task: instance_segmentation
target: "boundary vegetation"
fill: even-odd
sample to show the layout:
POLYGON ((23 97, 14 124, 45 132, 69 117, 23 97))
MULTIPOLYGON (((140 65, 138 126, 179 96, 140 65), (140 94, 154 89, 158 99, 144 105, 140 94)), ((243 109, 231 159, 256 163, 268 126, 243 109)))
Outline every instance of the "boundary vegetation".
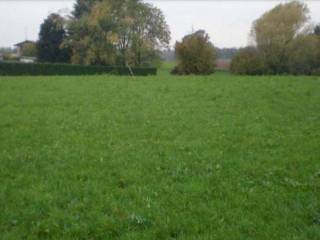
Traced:
POLYGON ((157 69, 150 67, 135 67, 130 69, 126 67, 120 66, 90 66, 67 64, 54 64, 50 63, 36 64, 12 63, 4 62, 0 62, 0 75, 5 76, 10 76, 33 75, 82 75, 107 74, 122 75, 135 75, 140 76, 157 75, 157 69))

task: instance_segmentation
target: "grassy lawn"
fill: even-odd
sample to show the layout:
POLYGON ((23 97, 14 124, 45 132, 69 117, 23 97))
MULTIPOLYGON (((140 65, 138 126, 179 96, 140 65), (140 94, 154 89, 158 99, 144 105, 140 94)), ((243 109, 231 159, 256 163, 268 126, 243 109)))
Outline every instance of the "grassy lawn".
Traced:
POLYGON ((248 240, 265 239, 320 240, 320 77, 237 77, 229 75, 218 74, 208 77, 171 77, 167 76, 132 78, 109 76, 73 77, 0 77, 0 239, 209 239, 248 240))

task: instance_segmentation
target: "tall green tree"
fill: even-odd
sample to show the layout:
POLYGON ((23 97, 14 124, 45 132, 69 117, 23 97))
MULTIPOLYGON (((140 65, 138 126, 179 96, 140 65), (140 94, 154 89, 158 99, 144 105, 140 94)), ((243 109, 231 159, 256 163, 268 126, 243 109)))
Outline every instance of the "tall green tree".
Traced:
POLYGON ((71 53, 69 48, 65 47, 64 42, 67 36, 65 25, 65 19, 57 14, 52 14, 47 17, 41 27, 39 35, 39 40, 37 44, 37 50, 38 60, 41 62, 69 62, 71 53))
POLYGON ((169 45, 170 37, 170 31, 163 14, 159 9, 150 4, 145 3, 139 0, 97 0, 91 6, 88 14, 84 14, 79 18, 74 19, 69 25, 70 39, 69 43, 73 46, 73 55, 72 60, 74 63, 89 64, 100 64, 109 65, 114 64, 138 66, 148 64, 159 58, 159 50, 169 45))
POLYGON ((288 48, 291 42, 298 36, 302 34, 309 19, 309 9, 304 3, 295 1, 283 4, 280 4, 271 10, 267 12, 260 18, 254 22, 252 29, 252 35, 255 40, 258 49, 269 72, 270 73, 282 73, 287 71, 288 53, 288 48))

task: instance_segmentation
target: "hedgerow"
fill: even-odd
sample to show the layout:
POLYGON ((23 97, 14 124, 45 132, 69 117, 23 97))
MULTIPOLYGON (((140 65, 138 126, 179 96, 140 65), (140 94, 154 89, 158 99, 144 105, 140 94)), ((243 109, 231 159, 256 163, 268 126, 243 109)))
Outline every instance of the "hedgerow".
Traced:
POLYGON ((40 75, 94 75, 103 74, 126 75, 131 75, 132 70, 133 75, 142 76, 153 75, 157 75, 157 69, 149 67, 135 67, 130 69, 126 67, 114 66, 86 66, 82 65, 62 64, 53 64, 45 63, 41 64, 35 63, 20 63, 4 62, 0 62, 0 75, 5 76, 10 76, 33 75, 31 76, 40 75))

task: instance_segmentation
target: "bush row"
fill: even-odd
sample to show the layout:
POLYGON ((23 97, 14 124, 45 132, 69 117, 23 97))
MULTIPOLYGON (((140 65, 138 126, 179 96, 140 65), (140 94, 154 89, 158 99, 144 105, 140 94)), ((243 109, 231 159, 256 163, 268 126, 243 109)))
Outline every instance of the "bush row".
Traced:
POLYGON ((281 74, 304 75, 320 75, 320 40, 319 36, 314 35, 306 35, 298 36, 285 46, 281 48, 268 48, 248 47, 240 49, 237 54, 233 58, 231 64, 231 70, 233 74, 248 75, 266 75, 281 74))
MULTIPOLYGON (((0 62, 0 75, 5 76, 37 75, 87 75, 104 74, 127 75, 131 75, 130 69, 125 67, 109 66, 85 66, 81 65, 61 64, 52 64, 22 63, 18 63, 0 62)), ((157 75, 157 68, 135 67, 131 69, 134 75, 138 76, 157 75)))

